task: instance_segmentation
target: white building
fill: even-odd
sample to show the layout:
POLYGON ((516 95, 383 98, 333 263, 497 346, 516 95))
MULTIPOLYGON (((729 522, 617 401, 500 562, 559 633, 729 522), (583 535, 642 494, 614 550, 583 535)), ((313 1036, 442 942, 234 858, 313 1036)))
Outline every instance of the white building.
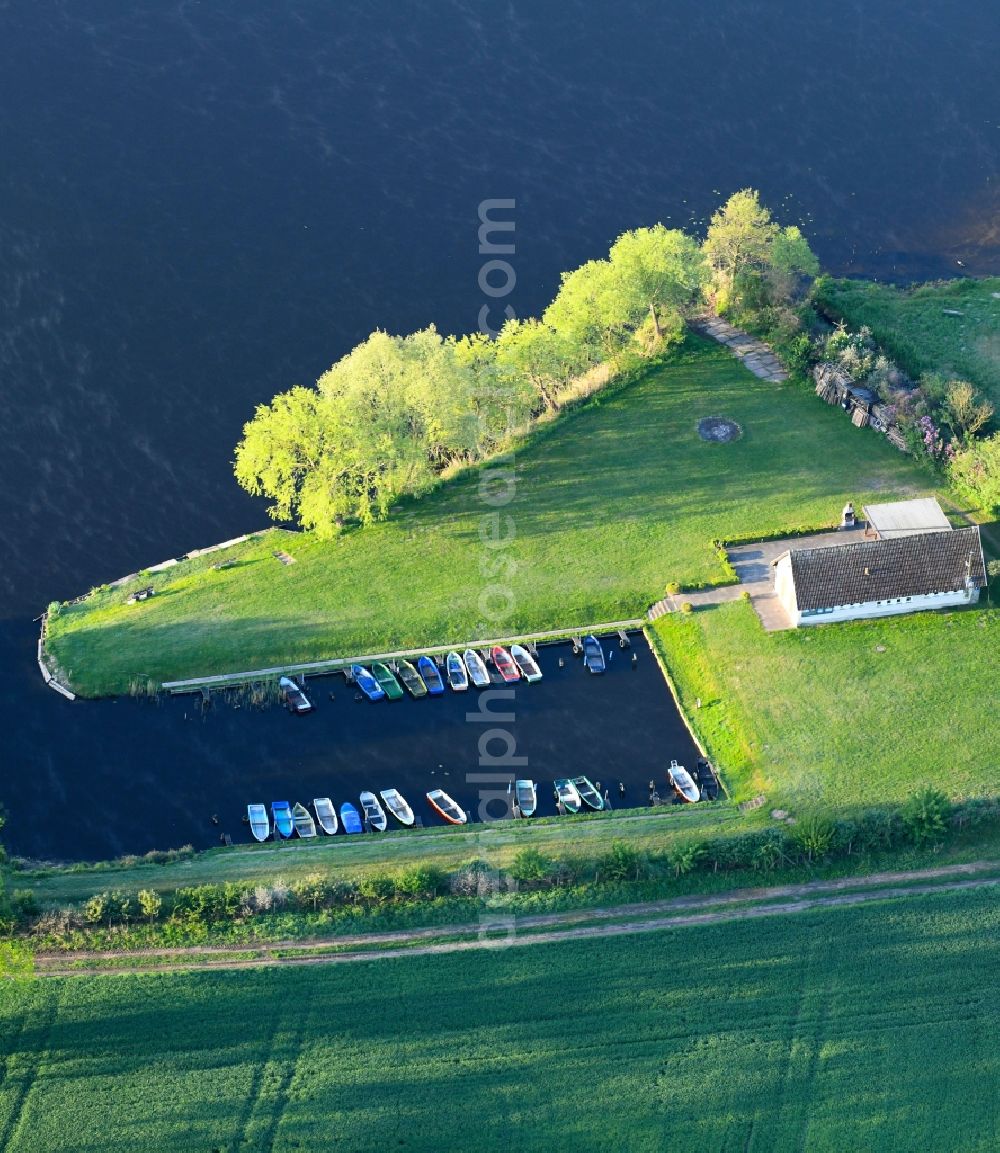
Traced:
POLYGON ((986 584, 985 565, 978 526, 952 530, 914 531, 825 548, 790 549, 772 562, 775 572, 775 591, 794 627, 973 604, 978 601, 980 589, 986 584))

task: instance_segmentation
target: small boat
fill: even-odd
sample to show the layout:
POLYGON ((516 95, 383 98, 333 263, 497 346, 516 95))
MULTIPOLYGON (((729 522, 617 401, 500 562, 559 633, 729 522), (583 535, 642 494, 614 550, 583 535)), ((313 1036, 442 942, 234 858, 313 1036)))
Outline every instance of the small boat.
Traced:
POLYGON ((249 804, 247 809, 251 832, 255 839, 259 842, 267 840, 271 831, 265 804, 249 804))
POLYGON ((398 681, 391 670, 384 663, 376 662, 371 665, 372 674, 388 700, 397 700, 402 698, 403 692, 398 681))
POLYGON ((520 678, 520 670, 507 650, 501 646, 497 645, 492 648, 491 655, 493 662, 505 683, 517 682, 520 678))
POLYGON ((370 671, 361 665, 353 664, 351 668, 351 675, 356 685, 371 702, 383 699, 387 695, 370 671))
POLYGON ((292 809, 292 816, 295 830, 299 837, 305 839, 316 837, 316 824, 305 806, 297 802, 292 809))
POLYGON ((360 801, 369 827, 377 831, 385 831, 387 826, 387 818, 374 793, 366 790, 360 794, 360 801))
POLYGON ((286 801, 276 801, 271 803, 271 811, 275 832, 285 839, 291 837, 294 830, 294 823, 290 804, 286 801))
POLYGON ((573 779, 573 783, 576 787, 579 794, 583 802, 592 809, 601 811, 604 807, 603 799, 594 784, 585 776, 581 776, 573 779))
POLYGON ((671 760, 670 766, 667 772, 667 779, 677 795, 684 801, 690 803, 698 802, 700 795, 699 790, 688 771, 675 760, 671 760))
POLYGON ((527 682, 533 683, 542 679, 542 673, 537 662, 530 652, 523 646, 515 644, 511 646, 510 654, 516 663, 522 675, 527 682))
POLYGON ((468 671, 461 655, 457 651, 448 653, 446 664, 447 679, 450 687, 453 691, 459 692, 468 690, 469 680, 468 671))
POLYGON ((467 823, 467 813, 446 793, 440 789, 434 789, 426 793, 427 800, 443 819, 452 824, 458 825, 467 823))
POLYGON ((336 835, 338 828, 338 823, 336 811, 330 798, 326 797, 313 799, 313 807, 319 827, 328 835, 336 835))
POLYGON ((490 676, 485 662, 478 652, 470 648, 464 652, 464 662, 473 685, 477 688, 487 688, 490 684, 490 676))
POLYGON ((427 656, 420 656, 417 662, 418 671, 422 678, 430 695, 442 695, 445 690, 443 679, 436 663, 433 659, 427 656))
POLYGON ((573 781, 566 779, 556 779, 554 783, 557 803, 561 803, 568 812, 577 813, 581 807, 582 799, 573 781))
POLYGON ((400 824, 408 827, 414 824, 415 817, 411 808, 402 795, 394 788, 380 790, 380 796, 387 809, 400 824))
POLYGON ((407 691, 415 698, 420 698, 427 695, 428 689, 423 679, 413 664, 403 659, 398 665, 398 675, 407 691))
POLYGON ((701 796, 708 801, 717 800, 719 793, 719 785, 718 778, 710 762, 699 758, 697 763, 695 776, 700 788, 701 796))
POLYGON ((537 806, 537 788, 534 781, 525 779, 515 781, 515 793, 517 805, 522 816, 529 817, 533 815, 537 806))
POLYGON ((363 832, 363 825, 359 814, 356 808, 350 802, 346 802, 340 806, 340 820, 346 834, 357 834, 363 832))
POLYGON ((303 714, 312 711, 313 707, 302 689, 297 683, 287 676, 281 676, 279 680, 279 690, 290 712, 297 714, 303 714))
POLYGON ((591 674, 601 674, 605 672, 606 667, 603 649, 597 638, 589 634, 583 641, 583 663, 591 674))

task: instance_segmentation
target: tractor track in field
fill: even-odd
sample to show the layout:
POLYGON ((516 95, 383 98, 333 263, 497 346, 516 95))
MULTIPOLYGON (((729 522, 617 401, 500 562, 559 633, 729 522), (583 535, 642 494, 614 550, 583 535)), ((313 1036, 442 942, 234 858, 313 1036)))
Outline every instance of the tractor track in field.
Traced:
POLYGON ((645 903, 521 916, 506 915, 502 908, 486 912, 481 922, 378 933, 286 941, 141 950, 41 952, 35 956, 35 975, 47 977, 160 973, 355 962, 532 945, 579 939, 636 934, 772 916, 1000 885, 1000 862, 982 861, 909 872, 889 872, 793 885, 734 890, 707 896, 690 896, 645 903), (114 966, 87 968, 88 963, 105 961, 118 962, 114 966))

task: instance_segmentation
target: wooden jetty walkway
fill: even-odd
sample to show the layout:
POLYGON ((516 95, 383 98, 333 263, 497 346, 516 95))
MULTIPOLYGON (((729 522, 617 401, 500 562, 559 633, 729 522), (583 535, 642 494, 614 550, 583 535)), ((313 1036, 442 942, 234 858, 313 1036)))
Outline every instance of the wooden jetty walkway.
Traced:
POLYGON ((618 621, 532 633, 524 635, 475 640, 355 656, 333 658, 317 661, 163 682, 162 688, 172 694, 199 692, 204 689, 225 688, 261 681, 272 680, 283 675, 319 675, 341 671, 353 664, 367 665, 373 662, 383 662, 408 659, 423 655, 444 655, 453 650, 461 652, 468 648, 479 650, 497 645, 524 644, 568 639, 592 634, 642 630, 646 622, 643 618, 618 621))

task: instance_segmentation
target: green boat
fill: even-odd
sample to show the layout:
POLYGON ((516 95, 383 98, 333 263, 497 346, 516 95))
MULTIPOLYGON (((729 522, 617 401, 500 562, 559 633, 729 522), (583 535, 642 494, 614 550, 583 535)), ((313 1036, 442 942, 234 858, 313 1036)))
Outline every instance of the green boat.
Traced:
POLYGON ((391 670, 384 664, 380 662, 371 664, 371 672, 389 700, 400 700, 403 695, 403 690, 391 670))
POLYGON ((408 661, 403 660, 398 663, 398 675, 404 686, 414 699, 426 696, 428 692, 426 684, 414 665, 408 661))

